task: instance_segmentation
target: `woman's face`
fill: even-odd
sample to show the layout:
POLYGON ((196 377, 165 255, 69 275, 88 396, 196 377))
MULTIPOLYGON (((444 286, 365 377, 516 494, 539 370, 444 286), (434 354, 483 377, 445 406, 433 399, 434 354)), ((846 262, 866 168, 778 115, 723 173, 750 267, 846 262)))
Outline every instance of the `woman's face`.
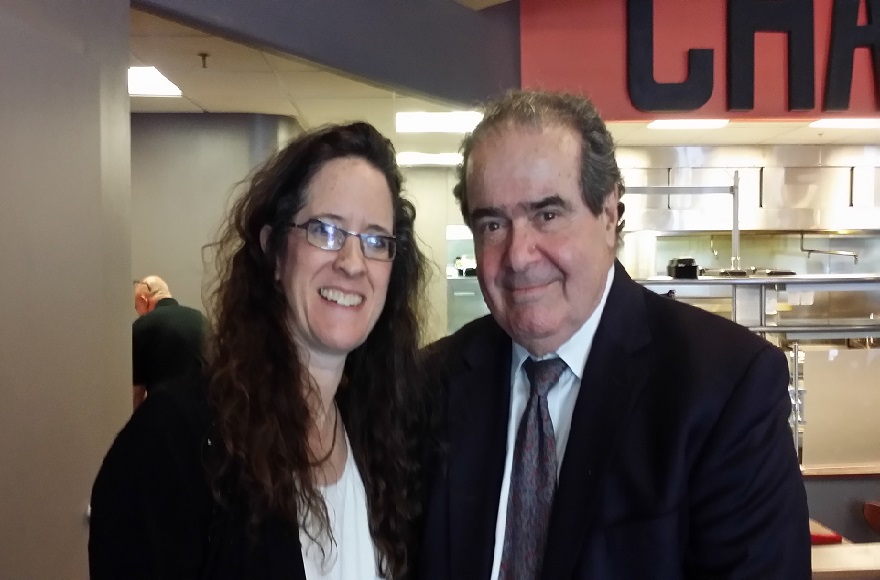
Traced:
MULTIPOLYGON (((384 307, 393 262, 365 258, 361 241, 357 236, 349 235, 338 251, 322 249, 308 242, 306 229, 292 228, 288 235, 287 252, 279 265, 278 274, 290 306, 289 323, 295 341, 313 356, 344 356, 363 343, 374 326, 384 307)), ((306 205, 293 217, 293 224, 300 225, 315 219, 351 232, 393 236, 394 221, 392 196, 383 173, 362 158, 345 157, 328 161, 316 173, 306 189, 306 205)))

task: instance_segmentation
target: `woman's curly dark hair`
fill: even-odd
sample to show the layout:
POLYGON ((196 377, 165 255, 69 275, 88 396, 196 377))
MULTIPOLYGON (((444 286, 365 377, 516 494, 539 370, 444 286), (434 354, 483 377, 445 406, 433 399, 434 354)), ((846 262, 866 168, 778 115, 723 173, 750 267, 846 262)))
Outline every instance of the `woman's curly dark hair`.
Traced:
POLYGON ((310 518, 318 522, 321 531, 329 532, 328 514, 313 473, 314 461, 306 441, 312 420, 307 399, 314 386, 287 325, 289 302, 274 276, 279 257, 284 257, 292 218, 305 204, 308 185, 319 169, 330 160, 345 157, 361 157, 384 174, 393 199, 394 231, 398 246, 383 311, 365 342, 349 354, 336 398, 366 490, 370 530, 379 555, 379 571, 385 577, 397 579, 411 575, 423 496, 420 454, 426 399, 418 359, 422 310, 428 266, 414 235, 415 208, 402 194, 402 179, 392 144, 370 125, 362 122, 345 125, 331 125, 302 134, 256 172, 247 191, 235 203, 217 242, 211 244, 217 275, 210 293, 212 328, 208 359, 209 397, 225 453, 211 480, 232 476, 246 498, 253 528, 270 516, 278 515, 300 527, 310 518), (261 248, 260 233, 266 224, 271 228, 265 251, 261 248))

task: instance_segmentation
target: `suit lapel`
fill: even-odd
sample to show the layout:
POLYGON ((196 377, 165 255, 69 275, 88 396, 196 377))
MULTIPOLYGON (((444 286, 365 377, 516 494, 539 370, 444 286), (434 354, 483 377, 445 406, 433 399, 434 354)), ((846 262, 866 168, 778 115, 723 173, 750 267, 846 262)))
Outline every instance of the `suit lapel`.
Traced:
POLYGON ((645 347, 651 342, 641 287, 630 279, 618 262, 615 268, 615 277, 584 370, 582 383, 573 412, 571 429, 563 460, 549 528, 543 571, 543 578, 561 579, 570 577, 579 556, 586 533, 594 522, 603 479, 609 464, 617 452, 621 433, 625 429, 634 404, 647 381, 649 357, 645 347))
POLYGON ((503 474, 510 399, 509 375, 511 346, 510 340, 492 320, 486 319, 489 331, 476 333, 464 348, 464 364, 460 372, 451 378, 449 389, 449 411, 450 430, 448 474, 449 490, 450 578, 488 578, 491 572, 497 511, 503 474))

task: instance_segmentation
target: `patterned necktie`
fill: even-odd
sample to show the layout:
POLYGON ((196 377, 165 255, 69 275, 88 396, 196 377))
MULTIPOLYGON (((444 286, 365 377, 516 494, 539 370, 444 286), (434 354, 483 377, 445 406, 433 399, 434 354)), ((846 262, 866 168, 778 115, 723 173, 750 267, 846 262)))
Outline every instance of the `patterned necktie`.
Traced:
POLYGON ((530 384, 530 395, 517 431, 512 466, 505 535, 499 576, 499 580, 528 580, 537 579, 541 569, 551 509, 557 482, 557 457, 554 428, 548 410, 547 394, 568 366, 560 357, 536 362, 530 358, 523 365, 530 384))

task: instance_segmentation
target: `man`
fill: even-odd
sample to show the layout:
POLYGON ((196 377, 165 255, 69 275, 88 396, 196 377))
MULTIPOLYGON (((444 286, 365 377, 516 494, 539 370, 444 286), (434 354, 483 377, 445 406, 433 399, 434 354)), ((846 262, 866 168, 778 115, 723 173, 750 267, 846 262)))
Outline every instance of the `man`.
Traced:
POLYGON ((198 310, 180 305, 172 296, 165 281, 152 275, 134 282, 135 309, 140 317, 132 325, 133 357, 133 412, 143 402, 151 388, 163 381, 200 370, 202 361, 202 345, 204 338, 206 323, 205 317, 198 310))
POLYGON ((421 572, 426 579, 632 579, 721 578, 802 579, 810 578, 810 544, 806 498, 789 429, 788 369, 785 354, 741 326, 651 292, 634 283, 616 259, 623 188, 610 134, 591 103, 577 96, 516 91, 488 105, 484 119, 462 145, 464 157, 455 194, 474 237, 478 278, 491 313, 428 348, 429 362, 442 378, 445 395, 441 453, 431 475, 421 572))

